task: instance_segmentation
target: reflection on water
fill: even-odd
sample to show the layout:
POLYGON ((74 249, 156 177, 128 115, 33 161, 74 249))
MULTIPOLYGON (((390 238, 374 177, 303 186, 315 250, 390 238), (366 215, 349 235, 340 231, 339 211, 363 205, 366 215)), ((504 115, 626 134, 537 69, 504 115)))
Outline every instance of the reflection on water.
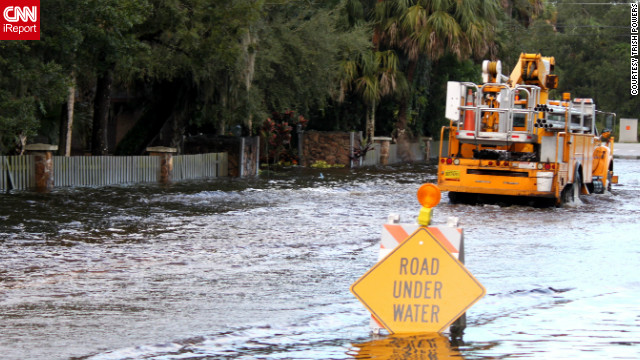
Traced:
POLYGON ((487 295, 469 310, 463 342, 449 345, 445 337, 397 336, 371 339, 368 312, 349 291, 349 286, 377 261, 381 226, 392 211, 408 222, 418 214, 416 191, 421 183, 435 180, 434 166, 411 166, 356 170, 299 170, 252 179, 181 183, 168 186, 139 186, 57 190, 50 194, 14 193, 0 197, 0 359, 302 359, 429 358, 435 345, 439 359, 454 356, 467 359, 516 358, 591 358, 632 359, 640 352, 640 245, 637 220, 640 215, 640 161, 618 161, 615 168, 621 179, 611 194, 587 197, 573 208, 450 204, 445 199, 435 210, 433 222, 443 224, 449 216, 458 216, 464 229, 467 268, 486 287, 487 295))
POLYGON ((349 351, 349 355, 356 359, 391 360, 404 360, 408 359, 421 360, 437 360, 454 358, 459 360, 465 359, 459 351, 453 349, 448 338, 439 334, 415 334, 413 335, 393 335, 377 339, 362 343, 353 344, 353 349, 349 351))

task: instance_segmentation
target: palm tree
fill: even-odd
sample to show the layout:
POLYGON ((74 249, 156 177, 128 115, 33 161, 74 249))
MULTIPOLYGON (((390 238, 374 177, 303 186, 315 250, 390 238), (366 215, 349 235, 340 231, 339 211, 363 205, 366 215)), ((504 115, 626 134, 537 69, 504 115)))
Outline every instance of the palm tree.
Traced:
MULTIPOLYGON (((496 0, 383 0, 377 3, 375 10, 375 34, 379 35, 380 46, 401 51, 406 57, 407 62, 405 74, 408 83, 412 84, 416 70, 419 61, 436 61, 448 52, 455 54, 461 59, 466 58, 473 54, 481 56, 487 52, 492 42, 495 23, 501 8, 496 0)), ((410 96, 403 96, 400 100, 396 125, 399 142, 406 141, 407 112, 410 96)))
POLYGON ((349 60, 342 63, 342 78, 340 82, 341 92, 338 101, 343 101, 347 90, 353 89, 360 95, 367 106, 366 119, 366 136, 368 143, 372 142, 375 130, 375 117, 376 107, 381 97, 389 95, 399 91, 406 86, 403 75, 398 70, 398 58, 394 50, 380 51, 376 51, 370 50, 360 54, 357 60, 349 60))
POLYGON ((501 5, 503 8, 506 15, 511 18, 517 21, 526 27, 530 25, 537 16, 541 14, 544 8, 544 2, 541 0, 501 0, 501 5))

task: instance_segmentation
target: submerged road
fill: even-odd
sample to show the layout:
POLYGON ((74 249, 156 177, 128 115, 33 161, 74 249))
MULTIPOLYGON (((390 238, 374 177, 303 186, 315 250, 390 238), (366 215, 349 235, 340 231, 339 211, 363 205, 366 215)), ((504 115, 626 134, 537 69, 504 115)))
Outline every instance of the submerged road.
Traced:
POLYGON ((390 212, 399 213, 404 221, 412 221, 420 210, 414 196, 420 184, 435 181, 435 167, 426 165, 357 170, 297 170, 246 180, 225 180, 175 184, 168 187, 143 186, 58 190, 50 194, 15 193, 0 196, 0 359, 313 359, 426 358, 435 352, 440 358, 473 359, 519 358, 590 359, 633 359, 640 353, 640 225, 640 161, 617 158, 615 168, 621 180, 608 194, 582 197, 579 203, 560 208, 484 205, 450 205, 445 198, 435 210, 433 223, 444 223, 449 216, 458 216, 465 233, 466 266, 487 289, 487 295, 468 312, 468 326, 462 343, 450 344, 447 338, 436 336, 392 337, 373 338, 369 333, 369 314, 349 291, 349 286, 377 261, 381 228, 390 212))
POLYGON ((614 158, 619 159, 640 159, 640 143, 614 143, 614 158))

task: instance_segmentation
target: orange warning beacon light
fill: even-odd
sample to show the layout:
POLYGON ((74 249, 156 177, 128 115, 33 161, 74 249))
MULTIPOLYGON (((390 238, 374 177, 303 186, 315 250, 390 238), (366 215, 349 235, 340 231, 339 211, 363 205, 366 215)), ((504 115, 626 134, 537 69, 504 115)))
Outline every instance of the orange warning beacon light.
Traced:
POLYGON ((441 197, 441 193, 439 188, 434 184, 428 183, 424 183, 426 184, 421 185, 417 192, 417 197, 419 202, 422 206, 430 208, 434 207, 440 203, 441 197))
POLYGON ((421 226, 428 226, 430 223, 432 212, 432 208, 439 204, 441 197, 441 193, 439 188, 434 184, 426 183, 419 188, 417 192, 417 196, 418 200, 422 206, 417 221, 421 226))

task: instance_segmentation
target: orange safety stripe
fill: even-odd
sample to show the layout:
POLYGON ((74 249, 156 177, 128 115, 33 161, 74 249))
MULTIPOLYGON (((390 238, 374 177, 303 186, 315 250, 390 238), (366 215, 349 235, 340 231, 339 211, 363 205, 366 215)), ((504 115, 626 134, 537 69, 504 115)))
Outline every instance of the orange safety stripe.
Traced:
MULTIPOLYGON (((402 227, 402 226, 397 225, 385 224, 384 227, 399 244, 409 237, 409 235, 402 227)), ((383 246, 381 242, 381 247, 383 246)))
MULTIPOLYGON (((393 238, 397 243, 401 243, 408 238, 410 234, 408 234, 402 226, 397 224, 387 224, 383 225, 385 229, 393 238)), ((447 238, 437 227, 427 227, 427 229, 447 250, 451 253, 456 254, 460 252, 447 238)), ((381 248, 385 248, 384 244, 381 241, 381 248)), ((455 229, 460 233, 461 233, 461 229, 455 229)))
POLYGON ((459 250, 454 246, 449 241, 441 231, 436 227, 428 227, 427 229, 445 248, 451 253, 459 253, 459 250))

